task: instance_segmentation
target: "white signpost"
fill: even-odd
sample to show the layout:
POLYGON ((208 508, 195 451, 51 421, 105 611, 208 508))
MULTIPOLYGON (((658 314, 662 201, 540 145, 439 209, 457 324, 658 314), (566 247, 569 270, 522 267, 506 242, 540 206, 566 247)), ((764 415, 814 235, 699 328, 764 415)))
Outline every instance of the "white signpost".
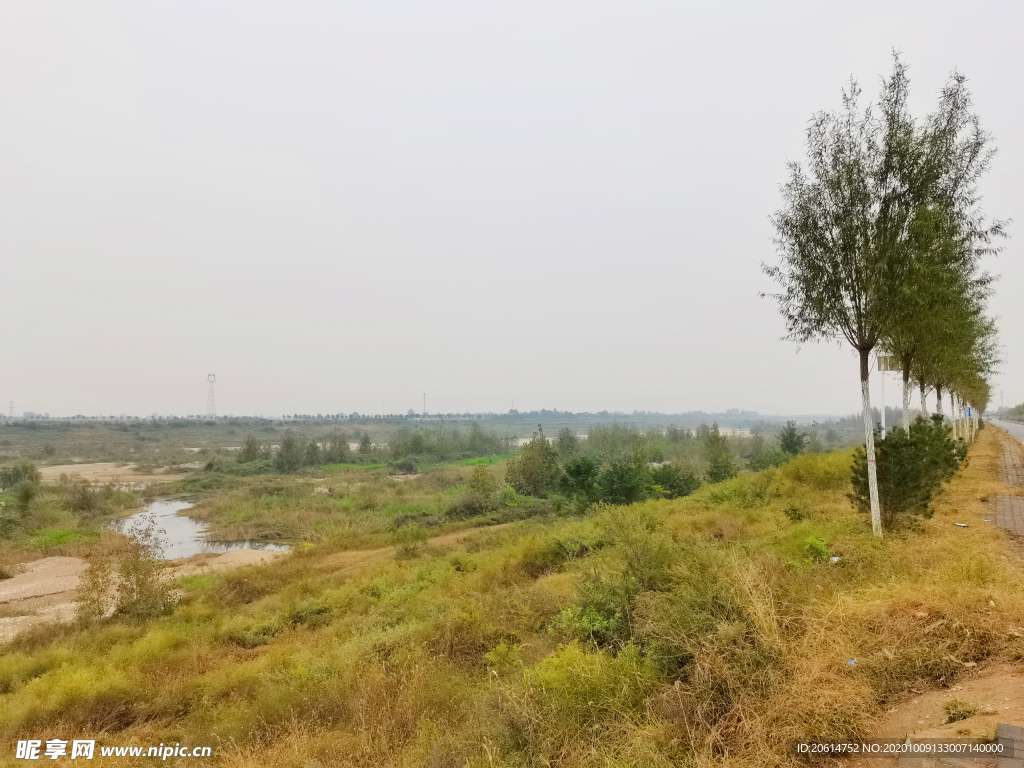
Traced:
POLYGON ((885 372, 890 371, 899 370, 895 356, 882 355, 878 355, 878 369, 880 373, 881 385, 881 396, 880 400, 881 404, 881 439, 884 440, 886 436, 886 419, 884 390, 885 372))

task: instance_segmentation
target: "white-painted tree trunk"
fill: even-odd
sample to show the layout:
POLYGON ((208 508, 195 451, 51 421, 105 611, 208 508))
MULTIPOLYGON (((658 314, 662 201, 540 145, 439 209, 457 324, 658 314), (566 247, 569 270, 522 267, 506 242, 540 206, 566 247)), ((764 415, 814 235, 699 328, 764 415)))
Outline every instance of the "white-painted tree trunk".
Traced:
POLYGON ((878 491, 873 428, 873 418, 871 410, 868 379, 863 377, 861 383, 863 414, 866 442, 866 451, 872 532, 880 538, 883 535, 878 491))
POLYGON ((950 395, 952 420, 953 426, 953 435, 955 441, 960 438, 958 413, 957 406, 957 398, 955 394, 951 392, 950 395))
POLYGON ((922 384, 920 388, 921 413, 922 417, 927 418, 928 412, 926 402, 926 390, 924 385, 922 384))
POLYGON ((909 425, 910 391, 910 382, 909 377, 906 371, 904 371, 903 388, 902 417, 902 427, 905 431, 909 431, 909 425))

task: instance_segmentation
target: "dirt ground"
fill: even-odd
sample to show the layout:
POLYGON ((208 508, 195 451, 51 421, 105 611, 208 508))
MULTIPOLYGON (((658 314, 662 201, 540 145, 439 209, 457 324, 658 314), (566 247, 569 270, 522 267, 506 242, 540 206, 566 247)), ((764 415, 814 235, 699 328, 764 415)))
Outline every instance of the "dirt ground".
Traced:
POLYGON ((183 475, 177 474, 172 474, 158 470, 151 472, 144 472, 136 470, 132 464, 100 463, 91 464, 76 464, 42 467, 38 468, 44 482, 54 482, 58 480, 61 474, 77 475, 91 483, 107 483, 115 480, 136 483, 167 482, 182 479, 183 475))
MULTIPOLYGON (((996 662, 968 671, 958 684, 948 689, 934 689, 924 691, 891 710, 873 728, 868 738, 886 739, 911 737, 916 739, 965 738, 992 738, 999 723, 1024 725, 1024 666, 1000 662, 996 662), (955 723, 946 723, 942 705, 953 698, 966 700, 978 704, 979 714, 955 723)), ((851 768, 895 768, 899 764, 895 758, 875 758, 862 760, 852 760, 847 763, 851 768)), ((984 764, 978 761, 978 768, 984 764)))
MULTIPOLYGON (((20 565, 22 572, 0 582, 0 642, 10 639, 22 631, 39 625, 69 621, 73 618, 76 610, 75 594, 82 574, 88 565, 84 559, 72 557, 48 557, 20 565)), ((285 552, 245 549, 219 554, 205 553, 182 559, 167 561, 171 578, 215 572, 238 567, 263 563, 282 556, 285 552)), ((324 559, 320 568, 331 571, 352 571, 394 557, 397 551, 395 547, 385 547, 381 549, 339 552, 324 559)), ((483 531, 497 530, 504 526, 490 526, 459 531, 431 539, 426 546, 433 548, 445 548, 459 543, 483 531)))
MULTIPOLYGON (((73 619, 77 608, 76 593, 81 576, 87 566, 86 560, 74 557, 48 557, 22 564, 22 572, 0 582, 0 643, 9 640, 22 631, 41 625, 65 622, 73 619)), ((189 575, 219 571, 237 567, 265 562, 283 554, 278 551, 237 550, 221 554, 201 554, 186 559, 169 561, 170 574, 174 578, 189 575)))

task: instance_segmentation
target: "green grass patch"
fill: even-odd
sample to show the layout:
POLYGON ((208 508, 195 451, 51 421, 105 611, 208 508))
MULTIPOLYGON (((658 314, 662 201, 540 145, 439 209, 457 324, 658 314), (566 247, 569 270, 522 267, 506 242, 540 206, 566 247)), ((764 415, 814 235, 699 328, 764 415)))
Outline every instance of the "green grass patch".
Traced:
POLYGON ((387 466, 383 463, 364 464, 356 463, 339 463, 335 464, 322 465, 321 469, 329 471, 334 471, 346 469, 377 469, 387 466))
POLYGON ((44 550, 60 546, 72 544, 84 544, 93 543, 99 539, 96 535, 84 533, 75 529, 66 529, 48 528, 40 531, 29 539, 28 548, 35 550, 44 550))
POLYGON ((451 463, 458 466, 466 466, 489 465, 497 464, 510 458, 517 454, 513 453, 504 454, 488 457, 477 457, 454 462, 451 463))
POLYGON ((179 586, 189 592, 203 592, 212 587, 215 581, 214 576, 206 574, 207 575, 189 575, 181 577, 178 582, 179 586))

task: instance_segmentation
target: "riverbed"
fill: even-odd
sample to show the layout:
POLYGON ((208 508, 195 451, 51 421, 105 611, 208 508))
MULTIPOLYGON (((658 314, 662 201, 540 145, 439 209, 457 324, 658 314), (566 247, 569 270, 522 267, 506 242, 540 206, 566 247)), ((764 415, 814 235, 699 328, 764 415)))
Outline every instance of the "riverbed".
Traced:
POLYGON ((121 519, 116 526, 117 530, 125 534, 137 523, 144 523, 147 517, 152 513, 162 544, 162 559, 168 560, 190 557, 194 555, 207 553, 218 554, 241 549, 268 551, 285 551, 289 546, 272 542, 250 540, 228 541, 212 541, 205 538, 206 530, 202 523, 180 513, 192 507, 192 503, 178 499, 156 499, 138 512, 121 519))

